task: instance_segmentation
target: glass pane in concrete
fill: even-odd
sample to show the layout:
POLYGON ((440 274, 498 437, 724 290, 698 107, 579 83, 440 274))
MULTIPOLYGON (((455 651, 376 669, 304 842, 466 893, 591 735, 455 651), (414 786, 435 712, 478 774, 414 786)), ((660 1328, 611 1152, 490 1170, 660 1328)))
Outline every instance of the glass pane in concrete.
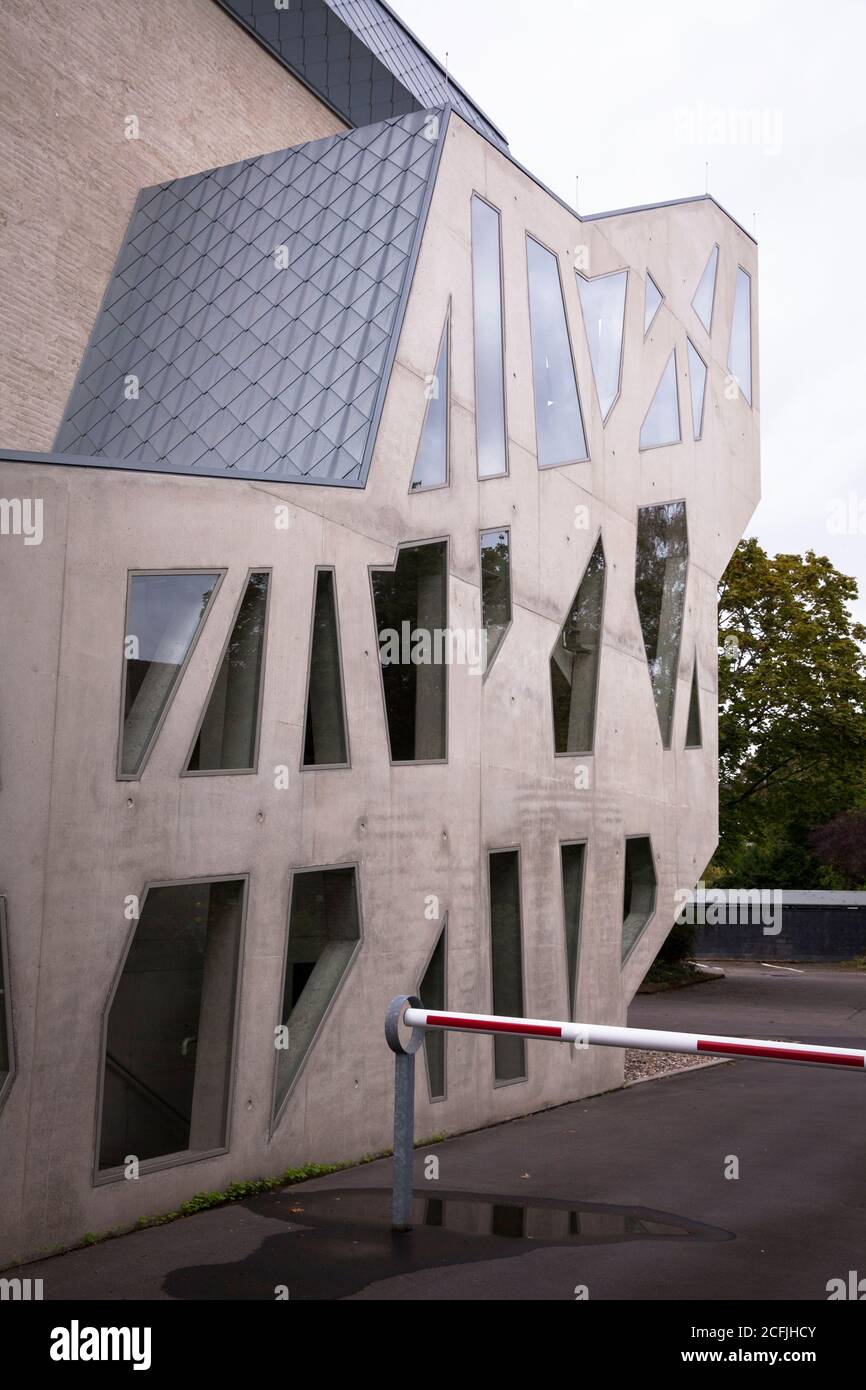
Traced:
POLYGON ((205 1152, 225 1147, 233 1028, 245 885, 243 880, 163 885, 149 889, 109 1011, 105 1045, 99 1167, 107 1170, 124 1164, 131 1155, 143 1160, 190 1151, 205 1152))
POLYGON ((752 395, 751 340, 751 277, 742 268, 738 266, 736 281, 734 306, 728 364, 729 371, 734 377, 747 401, 751 404, 752 395))
POLYGON ((411 490, 415 491, 445 485, 448 481, 449 352, 450 323, 447 318, 442 332, 434 377, 425 386, 427 402, 421 436, 411 482, 411 490))
POLYGON ((685 744, 686 748, 697 748, 702 746, 702 734, 697 665, 697 659, 694 664, 690 696, 685 744))
POLYGON ((504 378, 504 328, 502 294, 500 229, 499 213, 481 198, 473 194, 471 202, 476 419, 477 462, 478 476, 483 478, 507 473, 506 428, 504 378))
POLYGON ((293 877, 282 1004, 280 1018, 286 1032, 276 1038, 276 1068, 274 1116, 278 1115, 336 993, 345 976, 360 939, 360 922, 355 869, 350 867, 295 872, 293 877))
POLYGON ((480 533, 482 625, 487 637, 486 662, 487 669, 491 665, 512 621, 510 566, 510 534, 507 528, 480 533))
POLYGON ((561 859, 569 1009, 569 1018, 574 1020, 575 1014, 582 901, 586 846, 582 843, 561 845, 561 859))
POLYGON ((304 756, 304 767, 325 766, 345 766, 349 760, 343 696, 341 658, 334 572, 321 569, 317 574, 307 692, 304 756))
POLYGON ((695 440, 700 439, 702 432, 704 406, 707 376, 707 367, 695 348, 690 339, 687 339, 687 350, 688 368, 691 402, 693 436, 695 440))
POLYGON ((674 349, 668 359, 640 432, 640 448, 645 449, 681 442, 676 362, 676 353, 674 349))
POLYGON ((217 573, 188 572, 175 574, 133 574, 130 581, 125 631, 124 712, 120 768, 121 776, 134 777, 140 774, 160 722, 167 709, 193 644, 201 628, 219 578, 217 573))
POLYGON ((253 771, 256 763, 262 679, 266 638, 269 582, 269 572, 257 572, 250 575, 188 764, 187 771, 253 771))
POLYGON ((622 959, 624 963, 652 916, 655 909, 656 889, 656 876, 653 861, 651 843, 649 837, 634 837, 626 840, 622 943, 622 959))
MULTIPOLYGON (((418 991, 424 1009, 443 1011, 446 1006, 446 922, 443 926, 418 991)), ((446 1091, 445 1068, 447 1034, 443 1031, 431 1031, 426 1034, 424 1042, 429 1096, 431 1100, 444 1098, 446 1091)))
POLYGON ((531 237, 527 237, 527 259, 538 466, 545 467, 586 460, 587 456, 585 437, 557 260, 555 256, 531 237))
POLYGON ((644 332, 646 336, 664 297, 650 274, 647 273, 645 289, 645 321, 644 332))
POLYGON ((391 757, 393 762, 438 761, 446 759, 447 659, 447 545, 444 540, 400 549, 395 569, 375 569, 371 573, 380 662, 391 757))
POLYGON ((4 1098, 13 1069, 13 1059, 11 1005, 8 977, 8 947, 5 898, 0 898, 0 1100, 4 1098))
MULTIPOLYGON (((516 850, 491 852, 489 859, 490 914, 492 967, 492 1001, 494 1014, 520 1017, 524 1016, 519 854, 516 850)), ((494 1037, 494 1068, 496 1081, 523 1080, 526 1075, 525 1039, 504 1035, 494 1037)))
POLYGON ((635 588, 639 616, 653 692, 664 748, 670 745, 688 569, 688 539, 685 501, 679 501, 639 509, 637 537, 635 588))
POLYGON ((717 269, 719 249, 718 245, 714 245, 693 297, 692 306, 708 334, 712 329, 717 269))
POLYGON ((588 279, 580 274, 576 274, 594 377, 603 421, 607 418, 620 392, 622 350, 627 278, 627 270, 588 279))
POLYGON ((557 754, 591 752, 593 747, 597 685, 603 625, 605 558, 601 538, 599 536, 566 620, 561 629, 550 660, 555 748, 557 754))

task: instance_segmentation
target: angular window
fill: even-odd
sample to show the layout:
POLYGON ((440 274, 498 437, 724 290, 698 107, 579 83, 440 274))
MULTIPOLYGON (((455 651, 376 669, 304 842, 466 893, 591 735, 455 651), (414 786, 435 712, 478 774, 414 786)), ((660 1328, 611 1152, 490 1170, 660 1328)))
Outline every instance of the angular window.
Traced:
POLYGON ((305 734, 303 767, 338 767, 348 765, 348 743, 345 718, 335 577, 333 570, 323 568, 317 570, 306 701, 305 734))
POLYGON ((530 319, 538 462, 540 468, 586 460, 588 456, 558 265, 557 257, 531 237, 527 237, 527 255, 530 319))
POLYGON ((698 748, 702 746, 702 734, 697 663, 697 657, 695 657, 690 695, 685 745, 686 748, 698 748))
POLYGON ((707 375, 707 366, 695 348, 690 339, 687 339, 687 348, 688 370, 691 400, 693 438, 699 440, 702 434, 707 375))
POLYGON ((635 587, 638 610, 655 703, 664 747, 670 746, 688 567, 688 539, 685 501, 679 501, 639 509, 638 518, 635 587))
MULTIPOLYGON (((493 1014, 518 1017, 524 1016, 519 854, 517 850, 493 852, 489 853, 489 873, 493 1014)), ((525 1040, 517 1036, 499 1035, 494 1037, 494 1069, 496 1082, 523 1080, 526 1076, 525 1040)))
POLYGON ((507 527, 480 533, 482 624, 487 641, 485 670, 489 669, 512 621, 510 567, 510 533, 507 527))
POLYGON ((449 386, 450 308, 440 339, 435 374, 426 388, 427 405, 409 491, 417 491, 447 485, 448 479, 450 391, 449 386))
POLYGON ((480 479, 508 473, 506 433, 504 370, 504 338, 500 230, 499 212, 474 193, 471 200, 476 420, 477 468, 480 479))
POLYGON ((751 276, 739 266, 737 270, 731 336, 728 361, 728 370, 734 378, 748 403, 752 402, 751 327, 751 276))
POLYGON ((622 941, 622 962, 625 962, 654 913, 656 894, 656 877, 650 837, 633 837, 626 840, 622 941))
POLYGON ((262 685, 267 624, 270 573, 266 571, 251 572, 225 649, 187 765, 187 772, 238 771, 255 771, 257 759, 262 685))
POLYGON ((106 1029, 98 1168, 117 1169, 132 1155, 142 1161, 171 1155, 207 1153, 226 1146, 239 956, 246 888, 245 879, 161 885, 147 889, 138 923, 110 1004, 106 1029))
MULTIPOLYGON (((418 991, 424 1009, 442 1011, 446 1006, 446 959, 447 917, 441 930, 418 991)), ((431 1101, 443 1099, 446 1093, 446 1031, 432 1030, 425 1034, 424 1044, 429 1096, 431 1101)))
POLYGON ((15 1071, 12 1020, 6 913, 6 900, 0 896, 0 1108, 5 1100, 11 1086, 15 1071))
POLYGON ((647 334, 663 301, 664 297, 649 272, 647 272, 645 288, 645 316, 644 337, 647 334))
POLYGON ((676 361, 676 349, 671 352, 641 429, 639 446, 642 450, 680 442, 681 438, 676 361))
POLYGON ((561 862, 569 1010, 569 1019, 575 1020, 582 900, 586 851, 585 842, 561 845, 561 862))
POLYGON ((446 760, 447 665, 444 639, 447 622, 447 542, 439 541, 400 549, 394 569, 371 569, 371 578, 391 760, 397 762, 446 760))
POLYGON ((119 774, 120 779, 134 779, 140 775, 221 580, 222 572, 185 572, 172 574, 156 573, 131 574, 128 588, 124 652, 125 657, 123 715, 119 774))
POLYGON ((275 1036, 276 1067, 273 1115, 276 1121, 302 1065, 309 1053, 316 1035, 358 948, 361 936, 356 874, 352 866, 326 869, 297 871, 293 875, 280 1024, 275 1036))
POLYGON ((565 622, 559 634, 550 659, 550 668, 555 748, 557 754, 590 753, 593 748, 596 700, 603 622, 604 589, 606 564, 602 542, 599 536, 565 622))
POLYGON ((593 371, 603 422, 607 418, 620 392, 624 322, 628 271, 624 270, 588 279, 576 272, 593 371))
POLYGON ((692 307, 709 335, 712 329, 719 247, 714 245, 700 280, 692 301, 692 307))

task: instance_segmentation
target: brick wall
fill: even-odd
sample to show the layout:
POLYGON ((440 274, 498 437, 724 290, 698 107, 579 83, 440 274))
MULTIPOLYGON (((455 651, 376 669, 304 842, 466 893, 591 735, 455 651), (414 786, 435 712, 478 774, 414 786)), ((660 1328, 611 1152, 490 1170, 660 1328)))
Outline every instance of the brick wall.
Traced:
POLYGON ((138 190, 143 186, 335 133, 344 125, 211 0, 0 0, 0 429, 0 446, 40 451, 50 449, 138 190), (126 119, 138 117, 140 139, 125 138, 126 119))

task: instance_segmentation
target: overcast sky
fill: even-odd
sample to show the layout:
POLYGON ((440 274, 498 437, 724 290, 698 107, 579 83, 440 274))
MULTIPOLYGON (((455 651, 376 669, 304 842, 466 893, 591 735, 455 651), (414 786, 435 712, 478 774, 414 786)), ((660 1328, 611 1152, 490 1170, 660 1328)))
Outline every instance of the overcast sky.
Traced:
POLYGON ((750 529, 770 552, 817 550, 860 581, 859 617, 866 622, 866 297, 859 271, 866 214, 866 0, 643 0, 390 0, 396 10, 441 60, 448 50, 450 71, 505 133, 515 157, 568 202, 574 202, 575 174, 580 176, 580 211, 587 213, 703 193, 709 160, 709 191, 735 218, 758 235, 763 498, 750 529))

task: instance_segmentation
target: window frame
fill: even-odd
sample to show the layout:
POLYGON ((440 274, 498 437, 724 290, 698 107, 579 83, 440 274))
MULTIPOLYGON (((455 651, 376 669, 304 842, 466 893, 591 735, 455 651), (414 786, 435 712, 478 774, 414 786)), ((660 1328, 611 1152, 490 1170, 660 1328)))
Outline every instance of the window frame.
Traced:
MULTIPOLYGON (((583 409, 580 386, 577 369, 571 320, 567 305, 559 254, 539 236, 525 227, 524 232, 524 263, 526 274, 526 291, 528 334, 530 353, 529 372, 533 411, 533 424, 535 436, 535 456, 537 471, 543 471, 591 463, 590 438, 583 409), (561 301, 575 388, 578 409, 586 454, 585 458, 573 458, 557 463, 541 464, 539 458, 538 431, 538 412, 535 391, 533 360, 531 295, 527 243, 530 239, 554 258, 559 284, 561 301)), ((583 320, 579 291, 575 282, 575 292, 582 326, 583 320)))
POLYGON ((307 651, 307 666, 303 718, 301 729, 299 760, 299 771, 305 774, 337 770, 350 770, 352 765, 347 702, 342 653, 342 633, 340 619, 336 566, 332 564, 317 564, 314 568, 310 621, 307 651), (319 576, 324 571, 332 574, 340 690, 346 749, 346 760, 340 763, 316 764, 305 764, 304 757, 312 667, 312 658, 319 576))
MULTIPOLYGON (((417 981, 417 986, 414 992, 417 998, 421 998, 421 986, 440 943, 443 942, 443 991, 444 999, 443 1010, 447 1011, 449 975, 448 968, 448 924, 449 914, 447 908, 439 920, 437 933, 417 981)), ((443 1039, 443 1086, 442 1095, 432 1096, 430 1070, 426 1047, 426 1038, 434 1035, 430 1033, 425 1034, 424 1065, 427 1087, 427 1099, 429 1104, 440 1104, 448 1099, 448 1042, 449 1030, 442 1030, 441 1035, 443 1039)))
POLYGON ((562 623, 557 626, 553 643, 549 652, 547 666, 547 682, 549 694, 550 726, 554 759, 583 757, 595 757, 594 745, 598 714, 602 656, 606 627, 605 617, 606 611, 607 582, 609 563, 602 536, 602 526, 599 527, 562 623), (601 616, 598 657, 594 682, 592 732, 593 748, 560 753, 556 751, 556 727, 553 697, 553 689, 550 669, 561 633, 584 581, 593 556, 600 542, 604 561, 602 577, 601 616))
POLYGON ((484 619, 482 547, 481 540, 484 535, 494 532, 506 532, 508 537, 508 554, 509 562, 508 571, 509 605, 511 615, 508 622, 503 631, 501 639, 491 660, 486 665, 482 677, 482 686, 486 680, 488 675, 505 643, 508 634, 514 622, 514 607, 512 570, 511 524, 503 526, 486 526, 478 528, 479 588, 479 594, 481 625, 481 631, 486 631, 484 619))
MULTIPOLYGON (((197 777, 257 775, 259 758, 266 672, 273 573, 272 566, 254 566, 249 569, 242 585, 223 646, 216 664, 193 736, 179 777, 197 777), (261 671, 257 704, 253 764, 250 768, 214 769, 189 769, 189 763, 204 722, 211 700, 253 574, 265 574, 269 575, 265 605, 261 671)), ((207 617, 207 609, 203 617, 202 628, 207 617)))
POLYGON ((247 871, 240 872, 189 876, 179 879, 146 880, 140 899, 138 915, 130 924, 119 961, 113 974, 101 1017, 99 1033, 98 1070, 93 1135, 93 1161, 91 1173, 91 1187, 101 1187, 124 1181, 124 1166, 105 1169, 99 1167, 104 1105, 104 1078, 110 1014, 138 928, 143 916, 148 894, 153 889, 191 886, 202 883, 243 882, 232 1007, 232 1025, 225 1100, 224 1145, 208 1150, 184 1150, 139 1161, 140 1176, 207 1160, 230 1153, 231 1147, 233 1114, 239 1056, 241 993, 243 981, 245 939, 249 905, 251 874, 247 871))
POLYGON ((565 839, 558 841, 558 849, 561 913, 563 926, 562 937, 565 962, 567 1016, 570 1022, 577 1022, 578 988, 580 977, 581 959, 583 944, 583 927, 585 892, 587 884, 587 869, 589 854, 589 836, 565 839), (567 848, 582 845, 584 852, 582 858, 580 892, 580 908, 574 983, 574 1009, 570 1009, 571 995, 568 976, 569 966, 566 924, 565 877, 562 851, 567 848))
MULTIPOLYGON (((613 270, 589 276, 574 267, 575 277, 589 284, 599 280, 624 274, 626 278, 623 299, 623 315, 619 358, 617 391, 606 413, 602 415, 597 378, 593 368, 592 375, 595 395, 602 421, 602 429, 606 426, 623 393, 623 380, 625 356, 626 327, 628 312, 630 281, 630 267, 626 265, 613 270)), ((578 298, 587 346, 589 352, 589 337, 583 303, 578 285, 578 298)), ((592 355, 590 351, 590 364, 592 369, 592 355)), ((661 307, 662 300, 657 308, 656 314, 661 307)))
POLYGON ((476 479, 479 483, 510 476, 510 467, 508 390, 506 350, 506 308, 502 225, 502 211, 473 187, 470 193, 470 267, 473 339, 473 405, 475 444, 476 479), (499 229, 499 273, 501 321, 502 373, 503 401, 503 435, 505 468, 501 473, 482 475, 479 470, 478 433, 478 399, 476 357, 477 347, 475 331, 476 317, 476 278, 474 272, 472 198, 476 198, 497 214, 499 229))
MULTIPOLYGON (((524 937, 524 888, 521 846, 513 844, 501 846, 489 846, 485 848, 486 864, 486 905, 488 977, 492 1014, 494 1006, 493 931, 491 892, 490 861, 493 855, 507 853, 517 853, 520 962, 522 1007, 526 1010, 526 978, 525 969, 526 957, 524 937)), ((529 1079, 528 1056, 526 1049, 526 1038, 522 1039, 524 1046, 524 1074, 518 1077, 498 1079, 496 1075, 495 1037, 491 1040, 490 1061, 494 1089, 527 1083, 529 1079)))
POLYGON ((7 1073, 0 1081, 0 1115, 6 1103, 17 1075, 12 998, 12 988, 9 953, 7 899, 5 895, 0 895, 0 971, 2 975, 5 998, 2 1023, 5 1027, 9 1067, 7 1073))
POLYGON ((626 954, 622 955, 622 934, 627 918, 621 917, 619 937, 620 971, 624 970, 657 914, 658 910, 659 876, 656 868, 657 860, 651 832, 633 833, 625 835, 623 839, 623 870, 620 899, 624 904, 627 862, 626 847, 629 841, 639 840, 648 842, 654 881, 652 909, 626 954))
POLYGON ((409 481, 408 496, 414 496, 444 489, 451 486, 451 391, 452 365, 452 298, 449 294, 442 330, 439 339, 434 367, 438 367, 444 341, 447 335, 448 349, 446 355, 445 387, 446 393, 445 434, 445 481, 413 488, 412 484, 427 421, 430 403, 428 398, 425 408, 409 481))
POLYGON ((121 644, 121 674, 118 703, 118 739, 115 769, 115 780, 121 782, 137 782, 141 781, 170 710, 178 693, 200 638, 210 616, 228 570, 226 565, 168 568, 136 568, 128 570, 122 619, 123 629, 121 644), (133 580, 139 577, 172 577, 193 574, 216 574, 216 582, 200 619, 185 657, 177 673, 171 694, 159 716, 144 750, 140 764, 135 773, 122 772, 128 659, 125 654, 125 645, 128 634, 126 627, 129 614, 133 580))

